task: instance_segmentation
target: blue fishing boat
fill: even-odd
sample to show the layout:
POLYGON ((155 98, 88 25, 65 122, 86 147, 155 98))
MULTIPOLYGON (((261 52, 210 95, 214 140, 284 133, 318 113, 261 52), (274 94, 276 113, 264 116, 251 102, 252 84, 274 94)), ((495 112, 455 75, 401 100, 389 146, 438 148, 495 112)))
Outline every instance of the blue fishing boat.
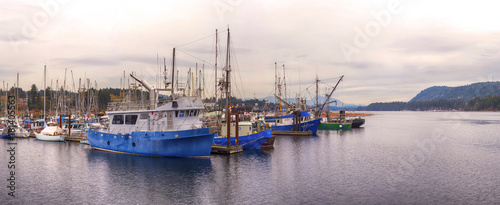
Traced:
MULTIPOLYGON (((238 125, 239 127, 238 132, 239 130, 238 144, 244 149, 261 149, 262 145, 272 137, 272 130, 265 130, 261 132, 258 132, 253 128, 251 123, 247 122, 243 122, 238 125)), ((221 129, 222 133, 218 136, 214 138, 214 144, 219 145, 227 145, 227 128, 224 122, 221 129)), ((231 129, 231 134, 230 143, 234 146, 236 141, 235 132, 235 127, 234 123, 230 123, 232 124, 231 129)))
POLYGON ((9 134, 8 136, 7 129, 6 127, 5 129, 1 129, 0 132, 0 138, 6 138, 4 139, 11 138, 9 134))
MULTIPOLYGON (((277 116, 279 117, 266 116, 265 119, 266 122, 271 123, 277 122, 275 125, 271 126, 271 130, 278 131, 296 131, 298 130, 293 130, 294 126, 293 121, 293 114, 287 114, 289 115, 277 116)), ((308 111, 301 111, 300 122, 301 120, 300 127, 300 131, 310 131, 314 134, 317 132, 319 124, 321 121, 321 119, 312 119, 312 114, 308 111)))
POLYGON ((117 103, 107 107, 113 110, 106 113, 111 121, 107 129, 93 130, 89 130, 87 137, 90 146, 96 149, 113 152, 139 155, 163 157, 207 157, 210 155, 214 137, 216 136, 215 129, 206 128, 202 128, 202 124, 198 117, 204 109, 204 107, 199 97, 193 97, 185 96, 176 98, 172 97, 167 101, 162 103, 159 107, 156 97, 155 88, 145 81, 130 75, 150 91, 150 96, 149 105, 131 102, 117 103))

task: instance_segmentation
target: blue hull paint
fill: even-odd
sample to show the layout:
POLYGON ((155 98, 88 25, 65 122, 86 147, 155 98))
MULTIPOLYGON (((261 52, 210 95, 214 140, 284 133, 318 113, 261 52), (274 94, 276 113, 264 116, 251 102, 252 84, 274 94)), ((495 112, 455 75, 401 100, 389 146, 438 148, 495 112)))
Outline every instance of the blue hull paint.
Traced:
POLYGON ((0 135, 0 139, 1 138, 7 139, 12 137, 9 135, 0 135))
MULTIPOLYGON (((244 149, 260 149, 262 144, 266 142, 272 135, 272 131, 270 130, 265 130, 265 131, 253 134, 243 136, 239 136, 239 145, 244 149)), ((227 145, 227 138, 214 138, 214 144, 219 145, 227 145)), ((235 145, 235 137, 231 137, 231 145, 235 145)))
POLYGON ((91 146, 95 148, 110 151, 120 152, 130 154, 163 157, 206 157, 210 156, 213 139, 217 135, 214 133, 210 133, 208 128, 178 131, 148 132, 133 132, 130 134, 110 134, 93 130, 89 130, 87 138, 91 146))
MULTIPOLYGON (((312 131, 313 134, 316 134, 319 125, 321 121, 321 119, 317 119, 306 122, 302 122, 301 125, 301 131, 312 131)), ((271 129, 277 131, 292 131, 293 129, 293 125, 279 125, 277 126, 272 126, 271 129)))

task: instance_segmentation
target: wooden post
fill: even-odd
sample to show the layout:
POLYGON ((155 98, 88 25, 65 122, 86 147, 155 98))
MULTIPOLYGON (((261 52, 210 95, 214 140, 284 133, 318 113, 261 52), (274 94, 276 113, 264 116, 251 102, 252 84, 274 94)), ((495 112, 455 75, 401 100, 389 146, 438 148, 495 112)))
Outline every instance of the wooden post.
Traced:
POLYGON ((60 115, 59 126, 62 130, 63 129, 62 126, 62 120, 63 122, 62 118, 64 117, 68 117, 68 136, 70 136, 71 132, 71 115, 60 115))
POLYGON ((71 136, 71 115, 68 115, 68 137, 71 136))
POLYGON ((229 107, 228 107, 226 112, 226 116, 227 132, 227 148, 230 149, 230 131, 231 115, 229 109, 229 107))
POLYGON ((235 146, 238 147, 239 145, 239 115, 238 113, 234 114, 236 115, 236 119, 235 132, 235 146))

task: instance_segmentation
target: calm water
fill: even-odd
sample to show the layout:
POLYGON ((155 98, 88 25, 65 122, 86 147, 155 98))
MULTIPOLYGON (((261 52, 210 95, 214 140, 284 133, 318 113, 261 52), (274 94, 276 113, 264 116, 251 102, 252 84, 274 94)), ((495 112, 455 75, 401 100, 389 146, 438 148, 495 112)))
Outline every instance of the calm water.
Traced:
POLYGON ((63 204, 500 204, 500 113, 398 112, 377 112, 374 116, 367 117, 364 128, 341 132, 333 131, 321 131, 315 136, 310 137, 277 136, 274 149, 247 151, 231 156, 213 155, 208 159, 180 159, 143 157, 110 153, 95 150, 75 142, 45 142, 34 139, 16 139, 15 168, 15 198, 8 196, 9 170, 7 166, 9 159, 7 140, 0 140, 2 152, 0 159, 1 204, 38 204, 42 203, 63 204))

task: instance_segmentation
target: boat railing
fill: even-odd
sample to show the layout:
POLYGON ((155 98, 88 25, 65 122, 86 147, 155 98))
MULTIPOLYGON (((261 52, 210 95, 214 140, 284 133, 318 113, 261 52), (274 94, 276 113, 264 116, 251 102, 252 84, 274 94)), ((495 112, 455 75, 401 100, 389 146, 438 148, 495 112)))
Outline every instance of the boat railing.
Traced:
POLYGON ((117 111, 136 110, 148 110, 150 106, 149 105, 149 101, 145 100, 146 101, 134 101, 122 102, 109 102, 107 107, 108 111, 117 111))
MULTIPOLYGON (((108 111, 117 111, 138 110, 148 110, 153 108, 150 108, 150 101, 148 100, 128 101, 124 101, 112 100, 112 102, 109 102, 107 107, 108 111)), ((157 107, 158 107, 169 101, 169 99, 161 98, 157 100, 157 107)))

